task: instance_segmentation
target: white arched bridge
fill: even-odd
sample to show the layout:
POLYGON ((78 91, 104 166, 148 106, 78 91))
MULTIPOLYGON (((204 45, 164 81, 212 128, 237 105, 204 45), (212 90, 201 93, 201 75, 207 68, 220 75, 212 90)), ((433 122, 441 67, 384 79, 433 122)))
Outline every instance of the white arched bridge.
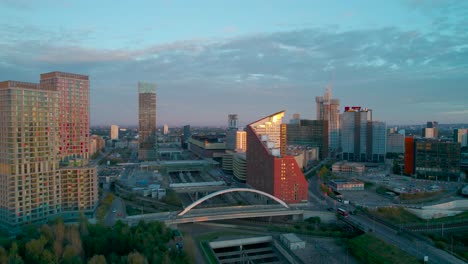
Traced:
POLYGON ((131 225, 137 224, 140 220, 147 221, 158 221, 165 222, 167 225, 198 222, 234 219, 261 217, 284 216, 292 215, 295 216, 303 216, 304 210, 292 209, 283 201, 276 197, 262 191, 246 188, 231 188, 212 193, 201 198, 191 204, 181 211, 137 215, 125 217, 124 221, 131 225), (234 192, 247 192, 256 193, 269 198, 275 201, 282 206, 268 205, 233 206, 199 209, 191 212, 192 209, 206 201, 220 195, 234 192))

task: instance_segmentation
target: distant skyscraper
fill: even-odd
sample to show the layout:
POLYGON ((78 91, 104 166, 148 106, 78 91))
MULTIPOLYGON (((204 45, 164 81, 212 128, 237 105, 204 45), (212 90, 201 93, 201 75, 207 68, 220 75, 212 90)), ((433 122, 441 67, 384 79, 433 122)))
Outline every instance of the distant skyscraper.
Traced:
POLYGON ((167 124, 164 124, 163 129, 163 134, 165 135, 169 134, 169 128, 167 124))
POLYGON ((53 72, 40 75, 42 81, 38 84, 8 81, 0 83, 0 181, 5 184, 0 184, 0 225, 12 232, 16 232, 26 223, 40 224, 45 222, 51 217, 60 216, 67 220, 76 220, 82 212, 88 216, 92 215, 95 209, 98 197, 96 168, 87 166, 90 151, 89 128, 89 81, 88 76, 70 73, 53 72))
POLYGON ((341 122, 342 127, 341 134, 341 145, 343 152, 343 160, 366 162, 368 161, 379 162, 383 162, 386 152, 386 126, 384 122, 374 121, 372 119, 372 110, 358 106, 354 107, 346 107, 344 112, 341 116, 342 121, 341 122))
POLYGON ((328 129, 328 121, 324 120, 306 120, 302 119, 296 124, 291 124, 291 123, 287 125, 287 145, 298 145, 312 147, 319 147, 319 155, 320 159, 327 158, 329 149, 328 144, 329 143, 328 136, 329 136, 328 129))
POLYGON ((422 129, 422 137, 429 138, 438 138, 438 122, 434 121, 428 121, 426 126, 427 127, 422 129))
POLYGON ((386 152, 389 153, 400 153, 400 154, 404 153, 404 146, 405 136, 404 134, 396 133, 388 133, 387 136, 387 147, 386 152))
POLYGON ((156 85, 150 83, 138 82, 139 100, 139 160, 154 160, 156 157, 156 85))
POLYGON ((327 88, 326 92, 324 97, 316 97, 317 111, 316 109, 317 115, 317 120, 328 120, 329 145, 330 151, 334 152, 338 150, 340 146, 340 130, 341 128, 339 107, 340 103, 338 99, 331 99, 331 88, 327 88))
POLYGON ((360 107, 346 107, 345 111, 342 115, 342 119, 341 123, 342 127, 341 134, 341 145, 343 152, 343 159, 353 161, 367 161, 367 155, 369 150, 370 152, 368 141, 368 123, 372 121, 372 111, 369 109, 363 109, 360 107))
POLYGON ((284 116, 284 112, 278 112, 252 123, 247 126, 247 147, 246 158, 247 174, 246 179, 248 184, 254 188, 261 190, 273 195, 286 202, 293 203, 305 202, 308 198, 308 184, 301 170, 293 156, 287 156, 282 154, 282 150, 286 145, 286 126, 281 124, 284 116))
POLYGON ((112 140, 116 140, 119 139, 119 127, 116 125, 111 125, 111 138, 112 140))
POLYGON ((289 124, 297 124, 295 125, 299 124, 300 120, 300 114, 296 113, 295 113, 290 121, 289 124))
POLYGON ((236 141, 238 126, 238 118, 237 114, 229 114, 228 117, 228 128, 226 132, 226 149, 229 150, 235 150, 236 146, 236 141))
POLYGON ((386 151, 386 142, 387 138, 386 127, 386 123, 379 121, 372 121, 371 128, 372 130, 371 135, 372 133, 372 138, 371 142, 372 146, 371 154, 368 158, 374 162, 383 162, 385 161, 386 151))
POLYGON ((228 128, 237 130, 238 128, 238 115, 236 114, 229 114, 228 117, 228 128))
POLYGON ((184 149, 187 149, 188 146, 188 142, 191 135, 190 125, 185 125, 183 128, 183 140, 182 145, 184 149))

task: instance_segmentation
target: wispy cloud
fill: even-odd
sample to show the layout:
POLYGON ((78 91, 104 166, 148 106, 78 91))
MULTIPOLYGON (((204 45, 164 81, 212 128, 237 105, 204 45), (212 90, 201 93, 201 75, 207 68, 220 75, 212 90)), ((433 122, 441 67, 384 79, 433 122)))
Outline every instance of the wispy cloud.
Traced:
MULTIPOLYGON (((256 110, 246 106, 252 104, 266 112, 285 108, 302 113, 306 117, 313 118, 313 100, 330 82, 334 82, 336 94, 347 97, 350 104, 370 104, 369 107, 377 108, 376 113, 387 113, 388 117, 397 112, 402 120, 407 120, 404 111, 411 111, 416 117, 411 118, 425 120, 430 111, 418 112, 415 108, 417 102, 428 103, 443 99, 447 106, 468 97, 468 90, 461 84, 468 83, 468 50, 465 46, 468 41, 468 33, 461 34, 454 38, 440 38, 437 32, 430 33, 401 30, 397 28, 376 29, 339 32, 322 29, 308 29, 216 39, 192 39, 162 44, 155 44, 136 49, 101 49, 89 46, 78 40, 73 43, 77 36, 66 32, 62 35, 49 31, 39 32, 29 39, 20 38, 12 32, 7 39, 0 40, 0 80, 16 78, 20 80, 35 81, 39 73, 51 70, 71 71, 92 75, 92 103, 111 109, 117 103, 126 106, 125 111, 119 114, 123 120, 135 120, 137 108, 136 83, 139 79, 158 83, 158 98, 165 103, 158 106, 158 121, 178 120, 169 123, 201 122, 209 115, 217 124, 225 121, 224 113, 211 113, 217 108, 235 111, 245 119, 258 117, 256 110), (163 105, 179 105, 182 99, 193 103, 198 114, 184 115, 187 111, 171 111, 163 105), (62 41, 47 41, 47 40, 64 37, 62 41), (112 100, 107 96, 112 93, 112 100)), ((102 110, 93 113, 93 123, 116 119, 115 112, 102 110)), ((440 112, 449 113, 463 119, 464 110, 440 107, 440 112)), ((22 28, 25 33, 34 28, 22 28)), ((6 33, 9 29, 2 28, 0 32, 6 33)))

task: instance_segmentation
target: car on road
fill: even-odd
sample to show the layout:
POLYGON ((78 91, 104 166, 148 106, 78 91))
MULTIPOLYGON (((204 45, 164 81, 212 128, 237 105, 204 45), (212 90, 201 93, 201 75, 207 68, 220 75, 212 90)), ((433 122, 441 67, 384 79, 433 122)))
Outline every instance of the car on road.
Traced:
POLYGON ((113 208, 112 213, 116 213, 117 211, 118 210, 114 209, 113 208))

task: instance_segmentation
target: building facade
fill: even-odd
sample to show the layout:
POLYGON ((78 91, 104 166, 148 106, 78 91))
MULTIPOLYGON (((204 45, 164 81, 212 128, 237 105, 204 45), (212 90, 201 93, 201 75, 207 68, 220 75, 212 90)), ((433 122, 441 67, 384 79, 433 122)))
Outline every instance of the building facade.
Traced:
POLYGON ((354 107, 346 107, 341 117, 342 121, 341 144, 343 152, 343 160, 362 162, 384 162, 386 151, 386 123, 372 120, 372 110, 358 106, 354 107))
POLYGON ((247 145, 246 160, 247 172, 246 183, 254 188, 268 193, 288 203, 294 203, 307 202, 308 196, 308 183, 305 178, 294 157, 282 154, 286 149, 286 126, 281 124, 284 116, 284 112, 278 112, 252 123, 247 126, 247 145))
POLYGON ((189 148, 188 147, 188 143, 189 139, 191 136, 191 132, 190 125, 185 125, 183 128, 182 146, 185 149, 189 148))
POLYGON ((387 132, 386 123, 379 121, 372 121, 371 128, 372 129, 371 133, 372 137, 371 142, 372 145, 371 156, 369 157, 372 162, 379 162, 381 163, 385 161, 386 152, 387 143, 386 145, 387 137, 387 132))
POLYGON ((119 138, 119 127, 116 125, 111 125, 111 131, 110 136, 111 140, 118 140, 119 138))
POLYGON ((328 137, 329 141, 328 146, 331 152, 336 152, 340 147, 340 132, 341 128, 340 111, 339 109, 340 103, 338 99, 331 99, 331 88, 327 88, 324 96, 316 97, 316 108, 317 120, 324 120, 328 121, 328 131, 329 135, 328 137))
POLYGON ((291 123, 287 125, 287 145, 297 145, 309 147, 317 147, 319 150, 319 158, 324 159, 328 157, 328 152, 329 148, 328 146, 329 140, 328 135, 329 137, 328 128, 329 128, 327 120, 299 120, 296 125, 291 123))
POLYGON ((146 161, 156 160, 156 85, 150 83, 138 82, 139 102, 139 125, 138 129, 139 133, 139 150, 138 152, 139 160, 146 161))
POLYGON ((88 164, 90 150, 89 121, 89 81, 88 76, 70 73, 52 72, 41 75, 40 84, 10 81, 0 82, 0 182, 0 225, 10 232, 18 232, 24 224, 41 224, 54 217, 76 220, 82 212, 89 217, 94 213, 98 200, 96 168, 88 164))
POLYGON ((454 129, 453 136, 453 141, 456 142, 460 143, 461 147, 465 147, 468 146, 468 129, 454 129))
POLYGON ((212 158, 222 160, 224 154, 226 150, 226 144, 225 139, 226 141, 225 135, 208 135, 204 136, 194 135, 189 138, 188 145, 188 149, 193 153, 202 158, 212 158))
POLYGON ((233 156, 233 174, 236 178, 238 180, 242 182, 246 182, 247 170, 246 154, 245 152, 243 153, 234 153, 233 156))
POLYGON ((236 152, 245 152, 247 149, 247 135, 246 131, 236 131, 236 152))
POLYGON ((347 179, 334 179, 329 182, 329 184, 332 188, 333 190, 338 191, 360 191, 364 190, 364 182, 354 179, 349 180, 347 179))
POLYGON ((169 133, 169 128, 168 124, 164 124, 163 129, 163 133, 164 135, 168 135, 169 133))
POLYGON ((425 128, 422 129, 422 137, 429 138, 438 138, 438 122, 434 121, 428 121, 425 128))
POLYGON ((356 107, 345 107, 345 111, 342 115, 342 123, 341 144, 343 152, 343 159, 350 161, 367 161, 371 145, 371 138, 368 132, 372 119, 372 110, 366 108, 356 107))
POLYGON ((409 137, 405 139, 405 174, 414 175, 418 178, 433 180, 454 181, 460 181, 460 144, 458 143, 433 139, 417 139, 409 137))
POLYGON ((405 135, 398 133, 388 133, 387 136, 387 147, 386 152, 389 153, 396 153, 403 154, 405 151, 405 135))
POLYGON ((229 150, 235 150, 237 145, 236 141, 237 141, 238 122, 238 118, 237 114, 229 114, 228 117, 228 127, 226 133, 226 149, 229 150))

